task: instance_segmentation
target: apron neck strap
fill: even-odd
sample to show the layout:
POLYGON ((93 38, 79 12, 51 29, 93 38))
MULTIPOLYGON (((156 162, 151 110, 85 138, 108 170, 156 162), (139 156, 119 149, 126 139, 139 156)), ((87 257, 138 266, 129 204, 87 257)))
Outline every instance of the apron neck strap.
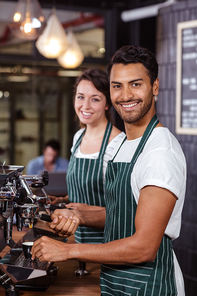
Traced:
MULTIPOLYGON (((105 130, 104 136, 102 142, 101 147, 98 158, 102 158, 104 156, 106 148, 107 148, 108 143, 109 139, 112 129, 112 125, 108 120, 107 126, 105 130)), ((72 155, 74 155, 81 142, 86 130, 87 129, 85 129, 80 136, 77 141, 74 147, 72 155)))
POLYGON ((112 124, 108 121, 107 125, 103 139, 99 154, 98 158, 103 158, 104 155, 108 144, 109 139, 112 129, 112 124))
POLYGON ((159 121, 156 114, 152 117, 152 118, 147 127, 144 133, 136 150, 131 161, 133 163, 134 163, 138 160, 137 159, 142 151, 146 143, 152 132, 156 126, 159 122, 159 121))

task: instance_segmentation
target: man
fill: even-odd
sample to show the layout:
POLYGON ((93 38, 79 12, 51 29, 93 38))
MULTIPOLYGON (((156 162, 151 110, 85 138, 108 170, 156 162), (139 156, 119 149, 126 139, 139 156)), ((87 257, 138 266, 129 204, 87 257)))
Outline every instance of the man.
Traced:
POLYGON ((56 140, 52 139, 45 143, 45 145, 43 151, 43 155, 37 157, 29 161, 28 166, 27 164, 27 169, 26 173, 29 175, 33 175, 37 174, 41 176, 44 171, 52 172, 53 171, 66 172, 68 168, 68 160, 59 156, 60 152, 60 143, 56 140))
POLYGON ((101 270, 101 295, 136 295, 141 296, 176 295, 181 296, 185 295, 182 274, 175 256, 172 250, 171 241, 179 236, 181 220, 181 214, 184 200, 186 183, 186 167, 185 158, 178 142, 168 129, 163 127, 156 117, 154 97, 159 94, 158 65, 152 53, 145 49, 134 46, 125 46, 116 52, 108 66, 110 81, 110 88, 112 104, 124 121, 127 137, 120 147, 113 160, 108 163, 105 182, 106 198, 106 208, 92 210, 87 205, 69 204, 69 208, 74 208, 70 212, 66 210, 56 210, 51 217, 53 221, 49 226, 61 235, 73 233, 78 225, 94 226, 99 228, 104 227, 104 243, 100 245, 63 244, 44 237, 34 243, 32 257, 37 257, 42 261, 59 261, 71 259, 102 263, 101 270))

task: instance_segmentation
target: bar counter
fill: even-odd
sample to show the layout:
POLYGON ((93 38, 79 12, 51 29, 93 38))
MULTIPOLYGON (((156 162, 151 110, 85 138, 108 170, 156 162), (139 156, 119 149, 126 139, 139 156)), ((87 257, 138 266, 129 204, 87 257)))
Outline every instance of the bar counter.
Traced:
MULTIPOLYGON (((22 291, 24 290, 19 291, 19 295, 24 296, 41 296, 45 295, 50 296, 62 295, 72 296, 70 295, 89 296, 96 296, 100 295, 99 279, 100 275, 100 264, 95 264, 87 263, 87 270, 91 272, 89 275, 81 277, 76 277, 75 272, 78 268, 78 261, 74 260, 69 260, 65 262, 60 262, 53 264, 58 267, 58 271, 56 276, 54 276, 53 280, 46 291, 22 291)), ((23 231, 18 233, 14 224, 13 229, 12 239, 16 242, 28 231, 28 227, 23 227, 23 231)), ((39 221, 36 226, 44 229, 49 230, 47 222, 39 221)), ((0 254, 1 258, 11 249, 8 247, 6 247, 0 254)), ((0 284, 0 294, 1 296, 5 295, 5 290, 0 284)), ((74 243, 74 236, 72 236, 68 239, 67 243, 74 243)))

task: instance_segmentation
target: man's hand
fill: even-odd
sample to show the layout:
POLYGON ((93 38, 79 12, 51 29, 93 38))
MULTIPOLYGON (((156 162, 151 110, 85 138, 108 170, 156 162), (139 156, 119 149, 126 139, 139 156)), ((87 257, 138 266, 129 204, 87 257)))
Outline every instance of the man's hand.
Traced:
POLYGON ((67 260, 66 256, 67 252, 65 252, 65 247, 67 247, 65 243, 63 242, 58 241, 54 239, 49 238, 49 237, 44 236, 34 242, 31 252, 32 252, 32 259, 33 261, 36 257, 41 261, 46 261, 50 262, 67 260))
POLYGON ((76 230, 80 223, 80 219, 79 218, 75 213, 76 212, 66 209, 58 209, 54 211, 54 212, 51 216, 52 221, 53 222, 49 223, 49 227, 52 229, 61 236, 65 236, 67 237, 75 233, 76 230))

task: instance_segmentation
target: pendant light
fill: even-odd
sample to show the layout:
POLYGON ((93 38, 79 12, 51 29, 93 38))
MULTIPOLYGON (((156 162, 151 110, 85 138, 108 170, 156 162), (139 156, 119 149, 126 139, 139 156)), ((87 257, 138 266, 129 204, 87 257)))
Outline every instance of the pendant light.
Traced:
POLYGON ((71 29, 69 29, 67 34, 68 46, 66 51, 60 56, 59 56, 57 60, 60 65, 65 68, 76 68, 82 63, 84 59, 84 55, 82 51, 74 34, 71 29))
POLYGON ((15 8, 10 17, 9 27, 11 31, 17 38, 27 40, 33 40, 37 39, 39 35, 40 35, 46 24, 46 21, 39 3, 37 0, 19 0, 16 5, 15 8))
POLYGON ((67 39, 65 31, 56 14, 55 9, 53 9, 51 14, 47 22, 47 24, 43 32, 40 36, 36 42, 36 46, 38 50, 41 54, 47 58, 56 58, 60 56, 66 50, 67 46, 67 39))

